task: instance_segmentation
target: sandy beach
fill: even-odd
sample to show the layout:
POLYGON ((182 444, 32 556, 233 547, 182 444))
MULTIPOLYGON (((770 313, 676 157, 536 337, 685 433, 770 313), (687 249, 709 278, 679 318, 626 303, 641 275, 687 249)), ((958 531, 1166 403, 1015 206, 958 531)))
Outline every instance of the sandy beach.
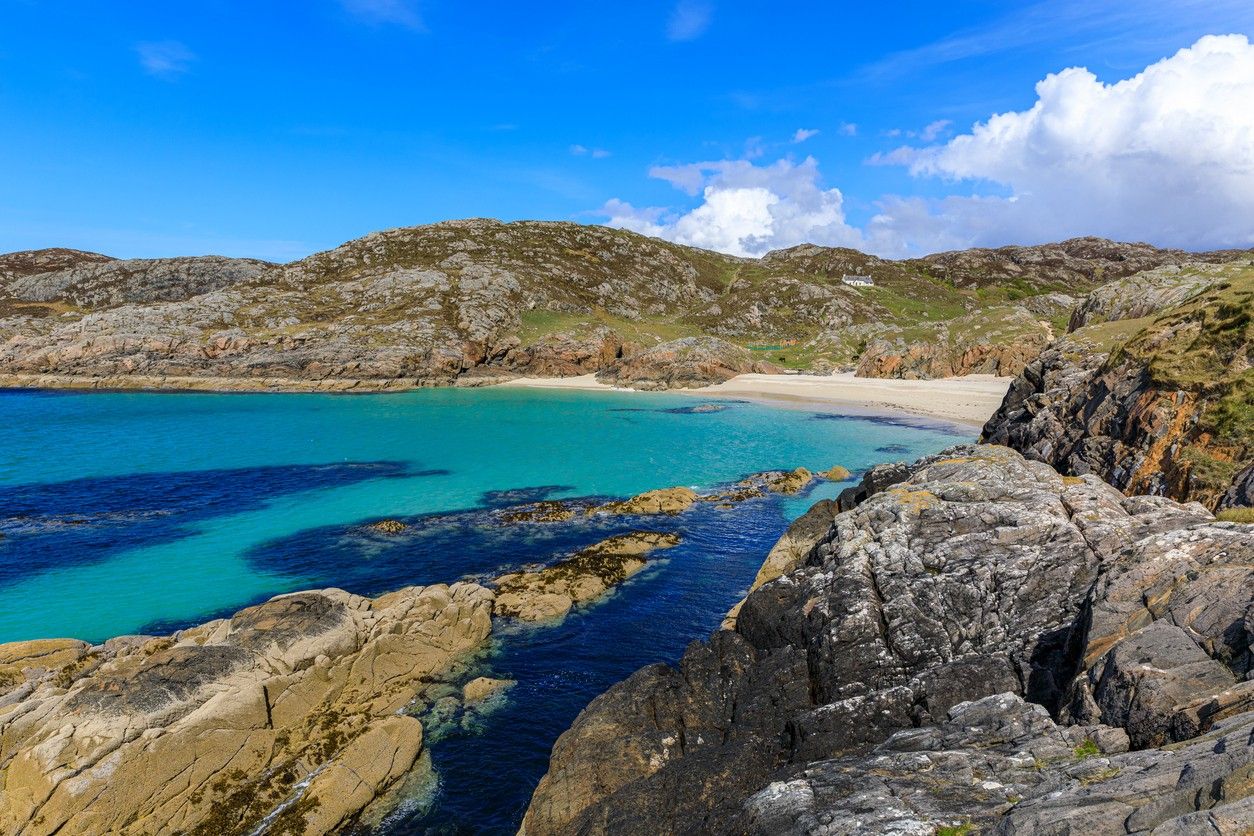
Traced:
MULTIPOLYGON (((757 398, 770 400, 829 404, 867 413, 901 413, 945 420, 980 427, 998 408, 1013 378, 979 375, 929 380, 904 380, 855 377, 851 372, 833 375, 784 375, 744 374, 718 385, 699 389, 671 390, 709 397, 757 398)), ((521 378, 499 384, 503 386, 596 390, 611 390, 615 388, 597 381, 592 373, 582 376, 563 378, 521 378)))

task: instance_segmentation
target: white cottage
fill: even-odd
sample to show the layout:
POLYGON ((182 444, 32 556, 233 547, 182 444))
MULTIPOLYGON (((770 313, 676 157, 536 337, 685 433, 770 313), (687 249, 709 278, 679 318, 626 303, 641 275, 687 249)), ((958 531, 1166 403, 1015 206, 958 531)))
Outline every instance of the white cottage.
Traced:
POLYGON ((855 287, 874 287, 874 282, 870 276, 849 275, 845 275, 841 278, 844 284, 855 287))

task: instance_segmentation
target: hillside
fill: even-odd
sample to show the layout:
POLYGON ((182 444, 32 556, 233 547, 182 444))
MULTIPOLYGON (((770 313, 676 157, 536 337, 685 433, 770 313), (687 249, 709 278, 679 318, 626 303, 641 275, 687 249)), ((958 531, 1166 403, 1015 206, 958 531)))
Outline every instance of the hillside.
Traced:
POLYGON ((1254 342, 1254 263, 1244 261, 1199 271, 1180 271, 1173 286, 1160 276, 1150 292, 1134 293, 1130 286, 1101 288, 1077 310, 1076 322, 1087 322, 1042 353, 1012 386, 1004 404, 983 430, 985 440, 1006 444, 1075 476, 1093 472, 1129 493, 1150 493, 1200 501, 1212 508, 1254 504, 1254 386, 1251 346, 1254 342))
POLYGON ((375 233, 287 265, 214 257, 122 261, 66 250, 0 255, 0 373, 9 385, 36 382, 46 385, 172 386, 202 388, 392 388, 489 382, 518 374, 563 375, 605 371, 609 376, 629 356, 686 337, 716 337, 717 368, 751 367, 755 363, 820 371, 852 367, 869 376, 926 377, 977 372, 1018 373, 1068 321, 1076 293, 1154 267, 1231 259, 1232 253, 1193 254, 1084 238, 1053 245, 946 253, 905 261, 888 261, 847 249, 800 246, 745 260, 603 227, 564 223, 467 220, 375 233), (875 287, 855 288, 841 282, 845 274, 869 276, 875 287))

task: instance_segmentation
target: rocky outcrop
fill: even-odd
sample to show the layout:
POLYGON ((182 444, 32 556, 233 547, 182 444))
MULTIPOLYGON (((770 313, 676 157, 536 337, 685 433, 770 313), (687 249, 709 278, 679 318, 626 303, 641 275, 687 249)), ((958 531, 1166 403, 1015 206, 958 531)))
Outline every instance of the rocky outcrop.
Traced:
POLYGON ((1246 697, 1254 536, 1246 526, 1216 522, 1204 508, 1159 498, 1127 498, 1095 477, 1065 477, 1004 447, 960 447, 909 466, 904 478, 838 515, 801 565, 756 589, 743 602, 735 626, 689 648, 677 669, 660 664, 643 669, 593 702, 559 740, 524 821, 525 833, 660 832, 885 832, 896 819, 904 832, 928 833, 972 819, 1006 833, 1028 832, 1061 804, 1055 791, 1108 801, 1096 816, 1136 812, 1146 829, 1197 810, 1222 821, 1251 793, 1239 747, 1226 753, 1211 746, 1118 754, 1122 749, 1232 730, 1238 743, 1251 706, 1246 697), (1143 794, 1133 775, 1147 775, 1160 787, 1180 778, 1171 803, 1143 794), (1102 757, 1132 765, 1119 785, 1102 757), (1217 786, 1229 774, 1226 794, 1189 793, 1189 787, 1217 786), (1152 664, 1126 666, 1145 652, 1152 664))
POLYGON ((635 352, 639 347, 622 341, 616 333, 606 327, 601 327, 586 335, 561 333, 547 335, 528 345, 508 350, 496 365, 519 374, 538 377, 555 377, 574 376, 597 372, 610 366, 618 360, 635 352))
POLYGON ((917 328, 898 333, 888 332, 885 336, 870 341, 857 360, 856 375, 864 377, 915 379, 926 379, 973 374, 1017 375, 1048 345, 1053 335, 1050 325, 1022 306, 1006 310, 986 311, 928 328, 917 328))
POLYGON ((525 621, 546 621, 563 617, 575 606, 593 601, 605 595, 611 589, 646 567, 648 553, 677 546, 682 538, 672 533, 638 531, 606 539, 550 566, 541 569, 507 574, 496 579, 495 614, 525 621))
POLYGON ((741 833, 762 834, 834 833, 867 836, 889 833, 1093 834, 1138 833, 1239 835, 1247 833, 1254 811, 1246 782, 1254 757, 1254 714, 1219 723, 1204 736, 1174 748, 1130 752, 1123 730, 1103 726, 1057 725, 1044 708, 1009 692, 955 705, 940 724, 897 732, 868 753, 817 762, 789 780, 774 782, 746 801, 736 829, 741 833))
POLYGON ((1222 502, 1239 503, 1249 494, 1239 486, 1254 455, 1254 370, 1250 355, 1254 334, 1254 267, 1228 269, 1224 278, 1179 305, 1147 320, 1120 321, 1083 327, 1047 350, 1013 383, 999 411, 985 424, 983 440, 1010 446, 1072 475, 1095 474, 1125 491, 1199 500, 1213 508, 1222 502))
POLYGON ((651 490, 624 500, 607 503, 589 510, 589 513, 604 513, 618 515, 673 515, 685 511, 701 498, 690 488, 679 486, 670 488, 651 490))
POLYGON ((256 277, 273 264, 253 259, 234 259, 215 256, 181 258, 82 261, 60 270, 26 275, 8 282, 8 292, 17 299, 33 302, 59 302, 85 309, 101 309, 127 304, 182 301, 256 277))
MULTIPOLYGON (((792 571, 801 565, 813 548, 830 530, 837 508, 836 503, 831 500, 821 500, 813 505, 805 514, 793 521, 785 532, 771 549, 750 586, 749 593, 765 584, 792 571)), ((734 629, 740 609, 743 605, 743 600, 735 605, 722 622, 721 629, 734 629)))
POLYGON ((108 256, 96 253, 66 248, 49 248, 37 250, 16 252, 0 255, 0 289, 7 291, 9 280, 19 277, 66 270, 86 265, 106 263, 115 260, 108 256))
POLYGON ((709 337, 679 339, 646 349, 621 359, 596 374, 598 380, 613 385, 645 390, 660 390, 678 388, 698 388, 726 381, 740 374, 753 373, 778 373, 783 371, 772 364, 755 359, 749 351, 720 339, 709 337))
POLYGON ((1164 265, 1229 261, 1242 254, 1235 251, 1199 253, 1159 249, 1147 244, 1116 242, 1094 237, 1080 237, 1056 243, 1031 246, 1010 246, 993 249, 978 248, 930 255, 919 260, 932 275, 949 280, 961 286, 1009 286, 1035 290, 1060 289, 1066 291, 1111 281, 1164 265))
POLYGON ((284 595, 221 619, 165 637, 127 636, 93 647, 77 642, 31 642, 0 646, 0 787, 0 831, 7 833, 215 834, 249 832, 271 814, 270 832, 325 833, 345 825, 414 767, 423 749, 423 723, 402 711, 434 680, 451 669, 460 657, 482 645, 491 628, 492 593, 478 585, 410 587, 371 600, 333 589, 284 595))
POLYGON ((1142 318, 1177 306, 1222 280, 1230 270, 1223 265, 1191 264, 1186 267, 1171 265, 1142 272, 1128 278, 1108 283, 1092 291, 1072 310, 1068 330, 1074 331, 1085 326, 1106 322, 1142 318))

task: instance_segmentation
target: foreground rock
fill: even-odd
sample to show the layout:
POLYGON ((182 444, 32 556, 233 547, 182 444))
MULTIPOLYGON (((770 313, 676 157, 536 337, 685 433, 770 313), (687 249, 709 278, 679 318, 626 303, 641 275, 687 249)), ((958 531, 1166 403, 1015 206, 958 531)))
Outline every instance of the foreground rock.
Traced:
POLYGON ((1095 474, 1125 491, 1199 500, 1211 507, 1238 507, 1250 494, 1240 487, 1254 457, 1254 369, 1250 354, 1254 338, 1254 267, 1241 265, 1208 271, 1206 287, 1175 306, 1145 318, 1087 325, 1048 349, 1013 383, 999 411, 985 424, 983 440, 1007 445, 1072 475, 1095 474))
POLYGON ((654 551, 673 547, 682 540, 677 534, 639 531, 609 538, 544 569, 507 574, 496 580, 495 614, 525 621, 544 621, 563 617, 576 605, 593 601, 605 595, 607 591, 643 569, 647 564, 646 555, 654 551))
POLYGON ((661 390, 677 388, 699 388, 727 381, 741 374, 752 373, 779 373, 783 370, 769 363, 755 359, 748 350, 714 337, 690 337, 664 343, 623 358, 597 374, 597 379, 603 383, 643 390, 661 390))
POLYGON ((866 754, 816 762, 790 780, 774 782, 746 801, 736 829, 752 834, 831 833, 871 836, 886 833, 976 832, 1006 834, 1079 834, 1138 833, 1242 835, 1254 824, 1254 804, 1248 793, 1248 772, 1254 764, 1254 713, 1215 725, 1207 734, 1178 747, 1130 752, 1123 730, 1102 726, 1059 726, 1044 708, 1007 693, 955 705, 941 724, 898 732, 866 754))
MULTIPOLYGON (((594 701, 559 740, 524 821, 525 833, 779 832, 886 833, 896 804, 906 833, 924 833, 980 816, 1009 833, 1042 832, 1029 825, 1013 828, 1014 814, 1061 809, 1055 789, 1088 799, 1115 773, 1066 770, 1082 755, 1188 739, 1239 723, 1249 714, 1249 610, 1254 593, 1254 533, 1246 526, 1216 522, 1204 508, 1159 498, 1127 498, 1095 477, 1067 478, 1004 447, 960 447, 908 467, 902 479, 838 516, 801 565, 754 590, 742 604, 735 626, 689 648, 677 670, 662 664, 644 668, 594 701), (1015 699, 1037 703, 1082 730, 1051 730, 1048 715, 1015 699), (1000 694, 1011 695, 994 707, 963 709, 962 703, 1000 694), (1029 782, 1019 769, 1035 767, 1034 745, 1047 772, 1029 782), (1001 746, 1007 763, 980 752, 1001 746), (937 790, 930 800, 906 785, 937 790), (858 813, 866 824, 842 829, 858 813), (947 756, 949 744, 968 754, 947 756)), ((1137 771, 1119 769, 1128 781, 1150 769, 1159 788, 1182 779, 1170 804, 1132 782, 1114 789, 1104 815, 1136 810, 1145 830, 1203 807, 1217 819, 1237 814, 1252 789, 1239 756, 1210 745, 1163 754, 1135 753, 1137 771), (1221 794, 1188 792, 1225 775, 1233 776, 1221 794)))
POLYGON ((0 647, 7 678, 0 684, 0 832, 31 834, 76 833, 247 833, 275 810, 272 832, 326 833, 345 825, 415 766, 423 747, 423 724, 401 712, 432 678, 449 670, 462 655, 481 646, 491 628, 492 592, 471 583, 407 588, 370 600, 335 589, 290 594, 168 637, 120 637, 93 648, 81 643, 30 642, 0 647))

